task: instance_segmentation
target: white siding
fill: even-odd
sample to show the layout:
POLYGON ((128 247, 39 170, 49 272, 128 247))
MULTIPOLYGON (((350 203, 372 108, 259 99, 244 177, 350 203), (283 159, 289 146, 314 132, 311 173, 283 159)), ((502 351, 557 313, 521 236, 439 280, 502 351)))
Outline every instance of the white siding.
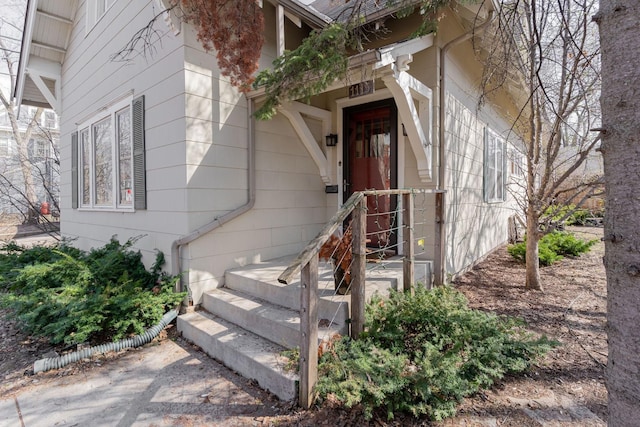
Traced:
POLYGON ((116 234, 121 242, 131 237, 144 235, 135 246, 143 251, 145 262, 152 261, 156 249, 163 251, 169 262, 170 248, 173 240, 187 231, 187 201, 184 189, 186 181, 186 166, 184 104, 184 66, 181 36, 175 37, 161 20, 156 24, 162 39, 154 42, 155 51, 152 56, 134 58, 130 63, 114 62, 109 58, 124 47, 133 34, 148 23, 157 11, 153 9, 152 2, 139 1, 133 2, 117 1, 88 33, 85 28, 87 3, 81 1, 76 15, 67 56, 63 64, 62 92, 63 108, 61 123, 61 184, 62 232, 65 237, 78 238, 77 245, 85 249, 102 245, 116 234), (71 134, 79 123, 114 99, 131 91, 134 97, 145 95, 146 112, 147 194, 147 209, 133 213, 111 212, 90 212, 71 209, 71 134))
MULTIPOLYGON (((295 254, 317 234, 327 219, 324 186, 316 166, 295 134, 286 118, 278 114, 272 121, 256 123, 256 202, 253 210, 190 244, 189 252, 190 284, 195 302, 203 290, 222 284, 224 271, 233 267, 295 254)), ((214 210, 209 217, 192 215, 193 221, 204 221, 209 220, 247 202, 246 179, 246 169, 237 169, 238 177, 233 168, 209 167, 200 166, 206 176, 212 177, 208 189, 200 188, 197 193, 199 199, 198 206, 214 210), (233 179, 241 179, 239 184, 233 179)), ((199 179, 199 185, 203 186, 208 181, 199 179)), ((219 153, 230 153, 226 148, 219 153)), ((197 170, 193 176, 198 176, 201 171, 197 170)), ((195 194, 195 189, 189 192, 195 194)))
POLYGON ((506 242, 508 237, 508 217, 514 213, 514 203, 507 191, 507 202, 485 203, 483 195, 484 130, 487 126, 503 136, 510 126, 500 117, 489 102, 479 111, 477 107, 477 84, 471 80, 469 76, 461 71, 456 60, 451 60, 447 66, 447 86, 445 128, 446 159, 445 180, 447 192, 446 197, 446 271, 453 274, 462 271, 497 247, 506 242))
MULTIPOLYGON (((256 123, 256 199, 254 209, 194 241, 183 253, 183 270, 189 269, 188 279, 193 299, 197 304, 203 291, 221 285, 225 270, 238 266, 298 253, 316 234, 327 220, 326 197, 318 169, 286 118, 278 114, 272 121, 256 123)), ((248 108, 246 98, 230 85, 227 78, 221 76, 214 56, 205 52, 197 41, 193 29, 184 30, 185 44, 185 103, 187 149, 186 196, 189 229, 193 230, 247 203, 248 199, 247 157, 248 153, 248 108)), ((274 47, 272 6, 265 2, 267 39, 261 64, 265 65, 271 63, 274 47)))

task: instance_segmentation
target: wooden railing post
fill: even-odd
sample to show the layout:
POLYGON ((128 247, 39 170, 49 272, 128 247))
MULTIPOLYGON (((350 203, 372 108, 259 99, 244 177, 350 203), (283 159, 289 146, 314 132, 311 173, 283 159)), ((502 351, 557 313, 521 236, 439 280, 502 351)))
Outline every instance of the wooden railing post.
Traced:
POLYGON ((353 241, 352 242, 352 254, 353 258, 351 274, 351 338, 356 339, 364 330, 365 304, 366 247, 366 239, 367 197, 365 196, 355 207, 353 211, 352 228, 353 241))
POLYGON ((403 261, 403 288, 405 292, 412 289, 415 281, 414 272, 414 259, 415 255, 414 242, 414 199, 412 193, 406 193, 402 195, 403 219, 403 238, 404 242, 403 249, 404 256, 403 261))
POLYGON ((318 350, 318 318, 317 310, 318 288, 318 255, 317 252, 301 270, 301 298, 300 329, 301 333, 300 348, 300 367, 299 398, 300 406, 307 409, 311 407, 315 399, 315 387, 317 380, 318 350))

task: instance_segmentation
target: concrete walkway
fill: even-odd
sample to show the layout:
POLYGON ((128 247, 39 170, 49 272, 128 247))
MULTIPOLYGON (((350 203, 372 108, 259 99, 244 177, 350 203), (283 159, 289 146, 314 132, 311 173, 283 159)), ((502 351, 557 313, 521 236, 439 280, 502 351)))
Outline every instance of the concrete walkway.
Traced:
POLYGON ((42 236, 49 236, 45 230, 52 230, 57 235, 60 228, 58 222, 53 223, 36 225, 30 224, 4 225, 0 225, 0 241, 22 240, 24 238, 42 236))
POLYGON ((244 426, 263 425, 256 417, 277 415, 278 410, 274 398, 186 344, 165 340, 158 344, 150 344, 140 349, 130 350, 123 357, 87 371, 70 376, 60 376, 55 371, 39 374, 33 377, 34 384, 16 395, 0 397, 0 427, 77 426, 244 426))
MULTIPOLYGON (((63 376, 65 370, 42 373, 32 377, 32 385, 11 396, 0 397, 0 427, 101 426, 218 426, 222 427, 274 425, 270 417, 286 414, 291 408, 260 389, 249 381, 235 374, 183 341, 164 340, 128 352, 120 358, 74 375, 63 376)), ((526 399, 510 398, 515 412, 523 411, 523 416, 500 420, 492 416, 459 416, 437 425, 494 427, 503 426, 569 427, 605 427, 605 423, 586 408, 567 397, 559 395, 549 390, 540 390, 543 395, 526 399)), ((286 422, 281 425, 294 425, 286 422)))

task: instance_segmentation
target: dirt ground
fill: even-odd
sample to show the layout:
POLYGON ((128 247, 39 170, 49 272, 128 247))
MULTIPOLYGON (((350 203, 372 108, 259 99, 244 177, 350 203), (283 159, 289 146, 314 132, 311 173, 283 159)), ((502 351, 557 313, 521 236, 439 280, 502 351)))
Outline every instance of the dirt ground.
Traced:
MULTIPOLYGON (((444 427, 465 426, 604 426, 607 419, 607 395, 604 382, 604 370, 607 352, 606 321, 606 282, 603 264, 604 246, 601 240, 602 228, 577 228, 572 230, 582 238, 598 240, 590 252, 577 259, 565 259, 552 266, 540 269, 544 292, 525 292, 524 287, 524 266, 513 260, 503 247, 457 280, 454 285, 468 297, 471 307, 524 319, 530 330, 557 340, 562 344, 545 356, 536 367, 524 376, 503 378, 490 390, 465 400, 455 418, 435 424, 405 416, 388 422, 384 416, 365 422, 358 410, 344 410, 330 403, 304 411, 264 394, 262 415, 254 418, 250 425, 267 426, 357 426, 366 425, 381 426, 432 425, 444 427)), ((56 376, 74 375, 96 369, 109 369, 109 360, 120 356, 113 355, 52 372, 37 381, 30 374, 34 361, 53 349, 44 341, 23 335, 14 320, 9 319, 5 310, 0 311, 0 396, 10 396, 44 381, 54 381, 56 376)), ((177 337, 170 335, 174 333, 170 328, 169 336, 181 345, 189 346, 177 337)), ((250 381, 240 381, 241 387, 256 388, 250 381)))

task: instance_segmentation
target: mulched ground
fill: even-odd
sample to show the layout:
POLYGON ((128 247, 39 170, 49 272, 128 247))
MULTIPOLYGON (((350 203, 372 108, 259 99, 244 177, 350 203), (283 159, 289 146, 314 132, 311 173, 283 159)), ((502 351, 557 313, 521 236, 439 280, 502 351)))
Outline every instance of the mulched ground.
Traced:
POLYGON ((461 408, 465 411, 484 413, 518 411, 519 407, 513 403, 519 397, 531 397, 550 391, 570 398, 578 404, 583 405, 605 422, 607 418, 607 394, 605 386, 604 370, 607 360, 606 310, 607 306, 605 269, 603 264, 604 244, 601 240, 603 233, 601 228, 581 228, 570 229, 578 236, 586 240, 598 240, 590 252, 574 259, 564 259, 550 267, 541 268, 541 276, 544 292, 527 292, 524 288, 524 267, 509 256, 503 248, 455 282, 455 286, 465 294, 474 308, 517 317, 524 319, 530 330, 560 341, 561 345, 545 356, 536 369, 525 377, 507 379, 499 383, 494 391, 467 401, 461 408))
MULTIPOLYGON (((358 410, 345 410, 330 402, 321 407, 306 411, 274 401, 263 402, 272 409, 274 415, 254 418, 251 425, 306 426, 382 426, 433 425, 445 427, 456 426, 536 426, 549 425, 568 426, 605 425, 607 418, 607 395, 604 382, 604 369, 607 354, 606 319, 606 282, 603 264, 604 246, 600 240, 603 229, 595 228, 572 229, 584 239, 599 239, 590 252, 577 259, 565 259, 552 266, 540 269, 544 292, 527 292, 524 288, 524 266, 513 260, 507 253, 506 248, 502 248, 457 280, 454 285, 468 297, 471 307, 522 318, 533 332, 546 335, 563 343, 542 359, 537 367, 523 377, 506 378, 498 382, 494 388, 464 401, 458 416, 443 423, 433 424, 426 420, 419 420, 403 417, 388 422, 384 415, 366 423, 358 410), (550 406, 550 402, 559 402, 553 415, 543 412, 550 406), (576 419, 576 413, 584 415, 580 408, 588 408, 586 418, 576 419), (553 418, 548 424, 542 420, 545 416, 553 418)), ((9 319, 5 310, 0 311, 0 396, 8 396, 43 381, 54 380, 56 376, 74 375, 89 369, 108 369, 109 360, 119 356, 114 355, 53 371, 45 377, 29 375, 34 361, 52 349, 45 341, 29 337, 20 332, 15 321, 9 319)))

